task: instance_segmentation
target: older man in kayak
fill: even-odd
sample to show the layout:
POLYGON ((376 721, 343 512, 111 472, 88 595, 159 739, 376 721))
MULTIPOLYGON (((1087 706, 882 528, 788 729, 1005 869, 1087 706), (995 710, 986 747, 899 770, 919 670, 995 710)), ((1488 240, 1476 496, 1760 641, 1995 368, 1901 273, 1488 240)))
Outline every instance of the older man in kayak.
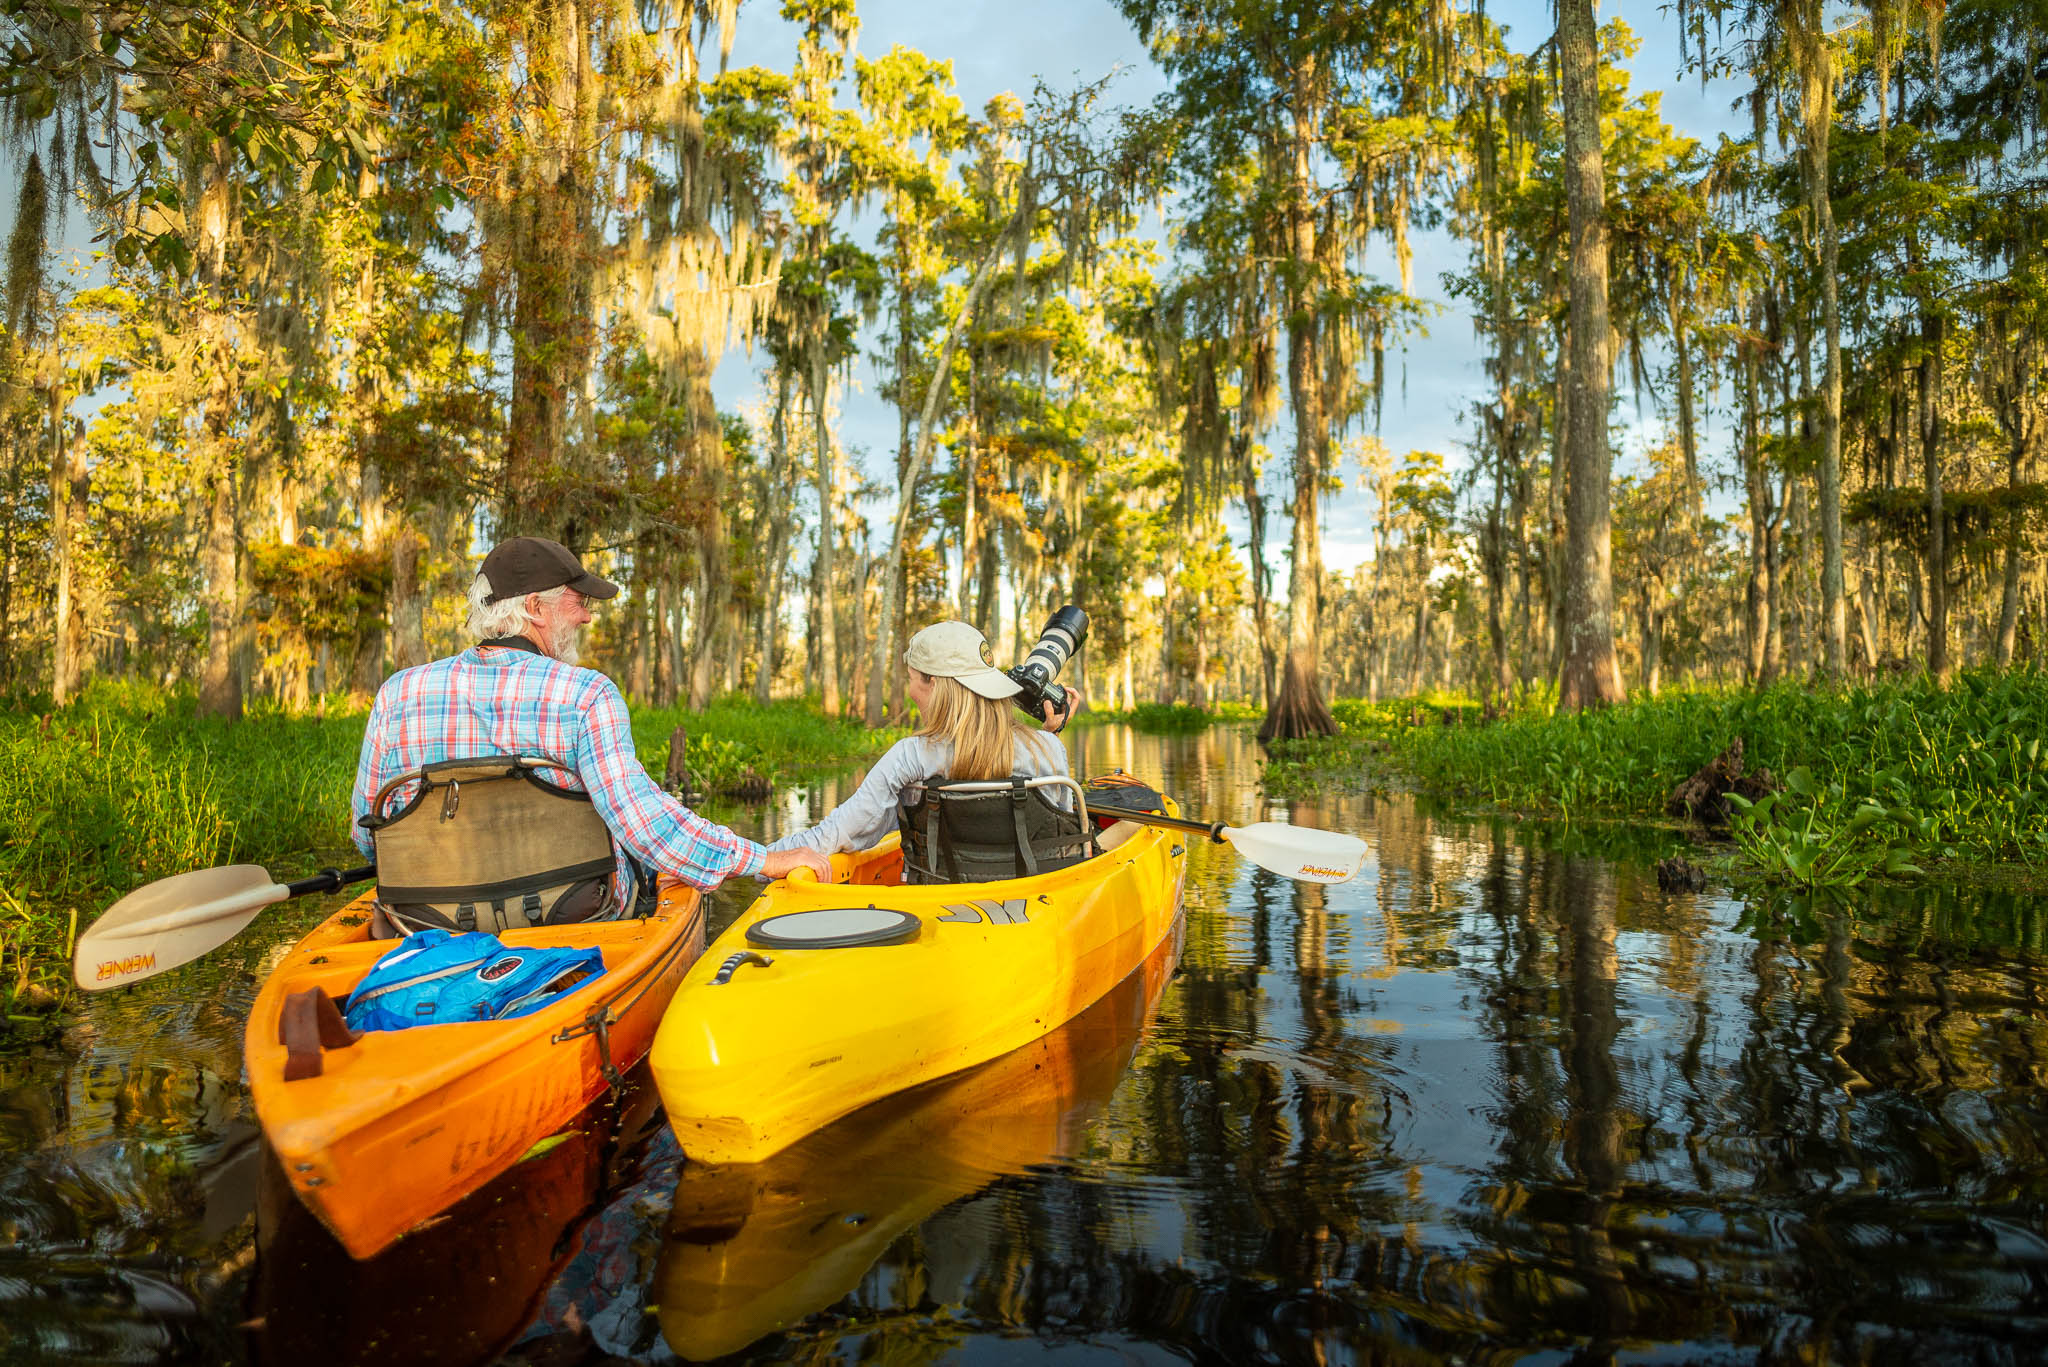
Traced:
MULTIPOLYGON (((374 854, 373 832, 364 822, 384 785, 436 763, 488 755, 523 755, 555 762, 544 776, 561 787, 586 791, 618 854, 610 915, 632 904, 638 865, 706 890, 735 875, 780 876, 801 865, 830 878, 830 860, 807 848, 769 854, 761 845, 692 812, 652 781, 635 754, 626 705, 616 685, 601 672, 576 666, 581 629, 592 620, 589 603, 614 597, 618 587, 585 569, 573 552, 551 540, 519 536, 492 549, 470 588, 467 630, 478 643, 456 655, 396 673, 381 686, 368 719, 353 794, 356 844, 374 854)), ((416 784, 395 788, 370 826, 406 798, 416 784)))

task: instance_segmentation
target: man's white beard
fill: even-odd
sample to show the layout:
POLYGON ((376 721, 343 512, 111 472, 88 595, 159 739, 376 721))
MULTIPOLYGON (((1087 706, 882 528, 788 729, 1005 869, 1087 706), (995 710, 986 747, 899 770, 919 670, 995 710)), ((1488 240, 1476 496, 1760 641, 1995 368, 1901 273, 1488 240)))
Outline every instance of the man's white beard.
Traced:
POLYGON ((572 627, 558 627, 551 633, 547 654, 561 663, 572 666, 577 665, 580 657, 580 645, 583 628, 579 625, 572 627))

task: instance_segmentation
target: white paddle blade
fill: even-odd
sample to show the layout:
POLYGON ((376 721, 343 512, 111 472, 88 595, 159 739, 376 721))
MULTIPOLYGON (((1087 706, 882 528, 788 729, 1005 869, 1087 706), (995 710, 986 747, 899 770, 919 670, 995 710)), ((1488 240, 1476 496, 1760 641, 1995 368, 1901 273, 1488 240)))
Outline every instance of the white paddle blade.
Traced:
POLYGON ((1243 828, 1224 827, 1222 837, 1247 858, 1265 868, 1292 879, 1332 884, 1348 881, 1361 870, 1368 851, 1367 843, 1358 837, 1317 829, 1262 821, 1243 828))
POLYGON ((121 898, 85 931, 74 950, 74 981, 86 991, 102 990, 141 980, 200 957, 239 933, 264 907, 286 899, 291 893, 260 866, 236 865, 181 874, 153 882, 121 898))

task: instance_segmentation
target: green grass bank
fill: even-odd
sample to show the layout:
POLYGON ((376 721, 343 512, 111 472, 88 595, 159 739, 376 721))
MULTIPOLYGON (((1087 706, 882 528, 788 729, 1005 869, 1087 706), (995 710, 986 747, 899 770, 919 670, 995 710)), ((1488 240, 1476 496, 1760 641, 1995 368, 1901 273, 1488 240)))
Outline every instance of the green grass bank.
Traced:
MULTIPOLYGON (((0 763, 13 778, 0 800, 0 1016, 0 1037, 30 1024, 63 998, 71 936, 113 899, 140 884, 186 870, 236 862, 261 863, 283 877, 296 877, 349 854, 349 801, 365 714, 341 704, 301 715, 259 710, 234 723, 198 718, 191 697, 101 682, 72 705, 53 713, 0 712, 0 763)), ((659 778, 674 727, 688 727, 690 772, 699 791, 717 791, 750 770, 773 781, 803 772, 842 767, 873 755, 901 734, 830 719, 808 704, 723 701, 695 714, 676 708, 638 709, 632 719, 642 761, 659 778)))
POLYGON ((1670 791, 1741 736, 1747 769, 1768 768, 1785 790, 1736 822, 1734 833, 1747 858, 1766 874, 1803 885, 1836 884, 1940 861, 2014 865, 2033 875, 2048 868, 2048 675, 2032 669, 1966 671, 1943 687, 1921 677, 1832 689, 1783 683, 1764 690, 1672 692, 1586 713, 1558 713, 1541 697, 1489 722, 1469 700, 1437 696, 1374 704, 1346 699, 1333 707, 1345 729, 1338 738, 1277 746, 1266 779, 1275 791, 1399 782, 1455 803, 1530 816, 1662 819, 1670 791))
POLYGON ((1207 706, 1191 704, 1141 703, 1127 710, 1088 710, 1076 716, 1071 725, 1086 726, 1117 723, 1128 725, 1139 731, 1157 734, 1178 734, 1198 732, 1216 723, 1257 722, 1263 718, 1263 709, 1253 704, 1230 701, 1221 701, 1207 706))

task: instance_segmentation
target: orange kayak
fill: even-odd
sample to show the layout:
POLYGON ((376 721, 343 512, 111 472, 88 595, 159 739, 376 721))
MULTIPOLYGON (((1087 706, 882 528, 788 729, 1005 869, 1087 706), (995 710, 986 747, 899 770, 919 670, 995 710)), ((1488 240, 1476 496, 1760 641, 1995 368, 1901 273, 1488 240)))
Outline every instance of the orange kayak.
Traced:
MULTIPOLYGON (((317 1075, 287 1078, 290 1051, 284 1041, 288 997, 317 986, 339 1004, 374 963, 401 942, 368 939, 371 895, 356 900, 309 932, 267 977, 245 1030, 245 1062, 258 1120, 293 1191, 355 1258, 366 1259, 522 1160, 605 1092, 619 1072, 645 1056, 668 1001, 704 946, 704 908, 694 888, 664 886, 654 915, 641 919, 506 931, 498 937, 508 945, 598 947, 607 971, 533 1014, 505 1021, 438 1025, 362 1035, 351 1044, 329 1032, 317 1052, 317 1075)), ((300 1034, 302 1073, 310 1037, 300 1034)))

